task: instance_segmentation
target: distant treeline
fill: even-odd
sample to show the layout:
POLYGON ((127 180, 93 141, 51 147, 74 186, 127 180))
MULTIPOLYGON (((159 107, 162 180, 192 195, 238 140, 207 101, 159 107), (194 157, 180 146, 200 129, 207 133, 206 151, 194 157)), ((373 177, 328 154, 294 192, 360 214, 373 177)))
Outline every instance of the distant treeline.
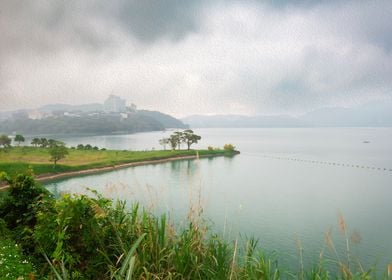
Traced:
POLYGON ((24 117, 20 118, 8 119, 0 123, 0 133, 12 133, 16 131, 19 133, 28 134, 100 134, 123 133, 133 133, 147 131, 158 131, 167 128, 185 128, 186 126, 180 121, 168 115, 163 114, 159 112, 141 111, 133 114, 129 114, 127 118, 123 118, 119 115, 100 115, 77 117, 62 116, 56 117, 50 117, 38 120, 34 120, 24 117))

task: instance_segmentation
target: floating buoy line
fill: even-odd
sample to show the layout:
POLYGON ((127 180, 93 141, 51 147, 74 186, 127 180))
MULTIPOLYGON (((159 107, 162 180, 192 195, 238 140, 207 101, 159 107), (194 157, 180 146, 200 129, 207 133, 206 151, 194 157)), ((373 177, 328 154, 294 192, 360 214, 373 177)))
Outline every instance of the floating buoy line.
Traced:
MULTIPOLYGON (((254 154, 251 156, 260 156, 260 157, 273 159, 280 160, 292 161, 299 162, 315 164, 324 165, 355 168, 364 169, 383 171, 387 171, 392 172, 392 168, 378 167, 363 165, 344 163, 335 162, 316 160, 311 160, 298 158, 288 157, 269 155, 263 155, 265 154, 259 155, 254 155, 254 154)), ((252 154, 247 154, 250 155, 252 154)))

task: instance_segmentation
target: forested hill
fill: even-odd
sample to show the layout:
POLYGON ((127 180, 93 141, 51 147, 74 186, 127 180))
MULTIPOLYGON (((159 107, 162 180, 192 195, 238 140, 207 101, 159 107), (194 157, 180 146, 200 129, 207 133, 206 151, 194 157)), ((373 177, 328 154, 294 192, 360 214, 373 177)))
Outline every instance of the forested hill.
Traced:
POLYGON ((31 135, 48 134, 91 134, 98 135, 119 133, 120 134, 163 130, 166 128, 183 128, 186 126, 181 122, 167 115, 157 112, 150 116, 147 110, 130 114, 125 119, 120 115, 99 114, 91 116, 87 115, 78 117, 72 116, 66 116, 48 117, 43 119, 35 120, 25 117, 11 118, 0 122, 0 133, 19 133, 31 135), (162 120, 159 118, 162 114, 162 120))
POLYGON ((181 121, 169 115, 162 113, 158 111, 138 110, 138 114, 139 114, 153 118, 157 120, 163 124, 165 128, 184 128, 182 129, 188 128, 188 125, 186 125, 181 121))

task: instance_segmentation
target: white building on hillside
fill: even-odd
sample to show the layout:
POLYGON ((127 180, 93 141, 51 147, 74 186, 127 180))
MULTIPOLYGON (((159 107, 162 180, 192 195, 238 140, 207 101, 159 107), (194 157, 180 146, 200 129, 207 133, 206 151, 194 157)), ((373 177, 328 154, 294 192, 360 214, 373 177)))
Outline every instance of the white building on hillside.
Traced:
POLYGON ((126 100, 114 95, 111 95, 105 100, 104 105, 104 110, 107 112, 115 112, 119 113, 127 111, 126 110, 126 100))

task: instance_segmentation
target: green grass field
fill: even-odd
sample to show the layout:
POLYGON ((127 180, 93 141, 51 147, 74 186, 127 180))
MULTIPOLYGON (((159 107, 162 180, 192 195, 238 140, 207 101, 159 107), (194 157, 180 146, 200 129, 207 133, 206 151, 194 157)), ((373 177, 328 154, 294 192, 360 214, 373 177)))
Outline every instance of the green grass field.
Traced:
POLYGON ((125 163, 164 159, 176 157, 196 155, 196 151, 201 156, 233 155, 235 152, 228 152, 224 150, 180 150, 172 151, 168 150, 146 151, 107 150, 103 151, 99 150, 80 150, 68 149, 69 153, 65 158, 59 161, 55 169, 53 167, 53 162, 51 162, 49 152, 47 148, 25 147, 13 147, 8 150, 0 150, 0 170, 12 176, 16 174, 25 172, 31 168, 35 175, 50 173, 58 173, 68 171, 76 171, 99 167, 110 166, 125 163))

